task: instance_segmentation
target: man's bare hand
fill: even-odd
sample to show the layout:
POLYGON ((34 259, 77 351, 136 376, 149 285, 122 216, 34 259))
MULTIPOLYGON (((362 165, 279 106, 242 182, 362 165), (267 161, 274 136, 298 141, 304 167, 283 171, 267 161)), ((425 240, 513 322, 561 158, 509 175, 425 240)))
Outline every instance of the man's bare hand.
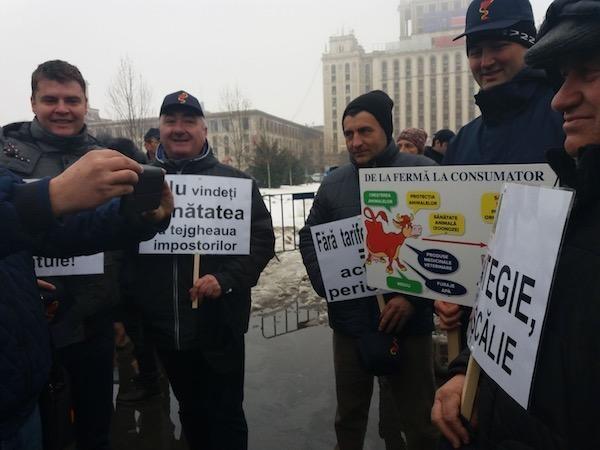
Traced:
POLYGON ((414 312, 414 307, 403 295, 397 295, 388 301, 382 312, 379 326, 379 330, 389 333, 399 332, 414 312))
POLYGON ((466 429, 461 422, 460 414, 461 398, 463 387, 465 380, 465 375, 456 375, 438 389, 435 396, 434 403, 431 413, 431 421, 450 442, 454 448, 459 448, 461 445, 469 443, 469 435, 466 429))
POLYGON ((103 149, 90 151, 59 175, 50 181, 50 197, 53 213, 58 217, 65 214, 81 210, 94 208, 113 198, 132 193, 133 187, 138 181, 138 174, 143 172, 142 165, 114 150, 103 149))
POLYGON ((462 311, 460 305, 437 300, 434 304, 435 311, 438 316, 440 320, 440 329, 447 331, 453 330, 461 326, 460 320, 462 315, 462 311))
POLYGON ((167 183, 164 182, 162 191, 160 204, 158 208, 154 210, 142 213, 142 215, 148 222, 158 223, 163 221, 170 217, 173 211, 174 207, 174 201, 172 193, 167 183))
POLYGON ((212 275, 208 274, 196 280, 193 286, 189 291, 191 300, 201 303, 205 297, 211 299, 220 297, 222 293, 222 290, 220 285, 216 278, 212 275))
MULTIPOLYGON (((59 306, 59 301, 55 300, 50 303, 44 305, 45 311, 45 316, 48 322, 49 323, 53 321, 59 306)), ((37 279, 37 284, 39 289, 43 291, 55 291, 56 287, 52 284, 41 279, 37 279)))

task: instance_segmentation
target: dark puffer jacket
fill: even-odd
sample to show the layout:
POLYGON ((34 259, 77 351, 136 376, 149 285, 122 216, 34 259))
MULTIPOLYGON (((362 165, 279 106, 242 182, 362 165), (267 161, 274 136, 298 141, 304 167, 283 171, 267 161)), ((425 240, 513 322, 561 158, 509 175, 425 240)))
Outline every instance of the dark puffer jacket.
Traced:
MULTIPOLYGON (((300 250, 311 282, 318 295, 325 298, 325 291, 310 230, 311 226, 318 225, 360 215, 360 195, 358 167, 351 162, 338 168, 329 174, 323 181, 317 193, 305 225, 300 232, 300 250)), ((375 297, 371 297, 328 303, 329 321, 331 328, 338 332, 355 337, 377 329, 380 315, 375 297)), ((436 165, 433 161, 422 156, 400 153, 394 143, 390 143, 386 149, 372 163, 371 167, 394 167, 427 166, 436 165)), ((409 334, 427 334, 433 330, 431 302, 406 296, 416 308, 415 313, 405 326, 404 333, 409 334)))
MULTIPOLYGON (((600 157, 600 146, 584 149, 575 169, 575 161, 562 151, 548 153, 550 163, 559 176, 562 184, 576 189, 576 199, 559 259, 538 356, 529 411, 524 410, 495 383, 483 373, 480 382, 477 404, 479 422, 477 439, 481 450, 595 450, 600 448, 600 407, 600 341, 598 334, 600 327, 600 285, 597 281, 600 270, 600 157)), ((451 373, 465 373, 468 350, 451 364, 451 373)))
POLYGON ((98 252, 103 248, 124 246, 132 242, 151 238, 159 230, 153 226, 130 222, 119 216, 119 203, 115 201, 93 211, 65 217, 59 223, 52 215, 49 197, 49 178, 33 183, 25 184, 7 170, 0 168, 0 251, 0 441, 13 435, 31 413, 47 379, 50 363, 49 334, 35 279, 32 254, 55 257, 64 257, 98 252))
POLYGON ((551 148, 562 148, 565 136, 562 130, 562 115, 552 110, 550 105, 555 92, 543 71, 525 68, 510 81, 487 90, 482 90, 474 97, 482 115, 463 127, 451 141, 443 161, 443 165, 460 164, 496 164, 541 163, 545 162, 545 152, 551 148))
MULTIPOLYGON (((200 255, 200 275, 213 274, 220 284, 223 293, 220 298, 203 301, 197 310, 192 309, 189 294, 193 277, 193 255, 132 255, 128 258, 127 285, 128 297, 141 312, 148 331, 157 346, 167 350, 185 350, 199 348, 205 352, 209 360, 224 367, 228 362, 224 350, 233 337, 240 337, 247 331, 251 304, 251 288, 255 286, 263 269, 274 255, 274 236, 271 218, 254 181, 252 189, 250 255, 200 255)), ((157 159, 154 164, 165 169, 168 174, 194 174, 238 178, 251 178, 241 171, 218 162, 208 147, 206 155, 192 160, 178 161, 157 159)), ((160 147, 158 153, 159 159, 163 153, 160 147)))

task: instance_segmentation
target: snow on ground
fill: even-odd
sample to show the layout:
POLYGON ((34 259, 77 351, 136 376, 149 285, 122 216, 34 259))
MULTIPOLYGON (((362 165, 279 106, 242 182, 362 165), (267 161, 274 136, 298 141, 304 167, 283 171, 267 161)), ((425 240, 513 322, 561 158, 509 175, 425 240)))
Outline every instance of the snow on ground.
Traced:
POLYGON ((326 302, 315 293, 311 285, 300 255, 299 251, 280 252, 271 261, 263 272, 258 284, 252 291, 252 312, 259 315, 265 315, 273 313, 279 310, 295 311, 297 307, 302 310, 310 309, 315 312, 319 311, 319 323, 327 322, 326 302))

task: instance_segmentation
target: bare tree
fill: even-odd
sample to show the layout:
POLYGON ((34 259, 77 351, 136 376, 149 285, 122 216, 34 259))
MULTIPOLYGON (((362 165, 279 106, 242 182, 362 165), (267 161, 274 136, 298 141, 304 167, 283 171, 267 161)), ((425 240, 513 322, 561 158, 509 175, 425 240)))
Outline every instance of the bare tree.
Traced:
POLYGON ((223 121, 223 130, 227 139, 223 139, 229 142, 229 148, 224 150, 229 151, 229 155, 233 160, 233 165, 242 170, 246 168, 251 159, 251 155, 249 155, 251 148, 249 137, 249 116, 248 112, 251 107, 251 102, 242 92, 238 86, 225 88, 221 93, 221 97, 222 109, 227 113, 227 117, 223 121))
POLYGON ((124 121, 124 127, 125 137, 130 139, 140 147, 143 143, 143 136, 146 130, 146 119, 149 115, 152 98, 151 92, 141 74, 137 73, 133 64, 129 57, 121 57, 117 72, 108 90, 110 105, 113 111, 114 119, 124 121))

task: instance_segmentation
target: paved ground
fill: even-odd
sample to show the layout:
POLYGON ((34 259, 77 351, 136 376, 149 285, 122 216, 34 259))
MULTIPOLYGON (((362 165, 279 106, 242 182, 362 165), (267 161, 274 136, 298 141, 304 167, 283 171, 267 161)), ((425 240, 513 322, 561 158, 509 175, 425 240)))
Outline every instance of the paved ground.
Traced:
MULTIPOLYGON (((326 325, 320 325, 303 329, 271 339, 263 338, 258 317, 254 316, 247 337, 246 412, 250 431, 249 446, 250 450, 332 450, 335 444, 333 421, 335 410, 335 399, 331 350, 331 331, 326 325)), ((117 406, 114 423, 113 440, 115 450, 186 449, 181 440, 181 429, 177 416, 177 402, 170 394, 132 407, 117 406)), ((377 436, 376 419, 370 422, 365 450, 377 450, 385 448, 377 436)), ((375 398, 371 408, 371 417, 376 418, 377 402, 375 398)), ((127 369, 127 355, 121 354, 122 365, 127 369)), ((293 325, 294 320, 290 317, 289 324, 293 325)), ((115 385, 115 395, 119 387, 115 385)), ((128 386, 125 380, 124 389, 128 386)))

